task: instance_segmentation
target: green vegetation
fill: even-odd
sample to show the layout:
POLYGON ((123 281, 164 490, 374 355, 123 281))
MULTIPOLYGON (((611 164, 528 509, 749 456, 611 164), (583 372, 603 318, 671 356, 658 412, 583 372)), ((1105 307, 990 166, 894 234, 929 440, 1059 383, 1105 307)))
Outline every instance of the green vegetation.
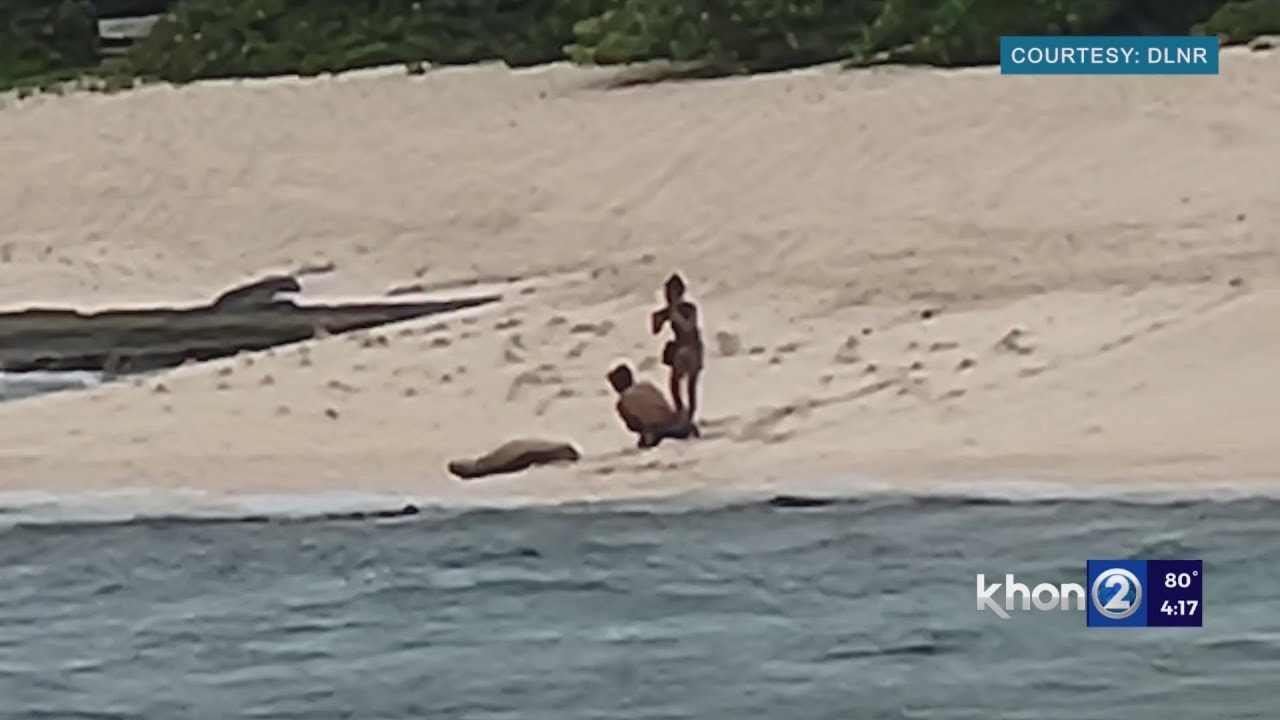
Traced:
POLYGON ((3 0, 9 17, 0 21, 0 89, 21 85, 40 87, 57 83, 96 65, 98 61, 98 39, 93 7, 87 0, 3 0))
MULTIPOLYGON (((89 73, 109 79, 98 87, 128 87, 134 77, 178 83, 203 78, 332 73, 375 65, 402 63, 415 72, 427 64, 458 64, 497 59, 516 67, 566 59, 581 63, 609 64, 673 60, 690 76, 775 70, 843 59, 853 66, 892 61, 956 67, 997 62, 1001 34, 1218 34, 1228 43, 1246 42, 1259 34, 1280 33, 1280 0, 808 0, 347 0, 170 0, 169 13, 150 34, 121 55, 102 61, 96 33, 94 3, 89 0, 2 0, 13 12, 0 25, 0 88, 48 86, 89 73)), ((158 6, 166 0, 99 0, 98 7, 158 6)))
POLYGON ((661 59, 679 62, 696 62, 748 71, 783 69, 851 57, 865 28, 876 19, 883 0, 834 1, 822 0, 616 0, 604 12, 581 20, 574 25, 575 43, 566 48, 570 58, 578 63, 613 64, 661 59))
POLYGON ((249 77, 286 74, 314 75, 385 64, 419 62, 458 64, 500 59, 513 66, 532 65, 563 59, 563 48, 572 38, 574 21, 601 11, 605 0, 350 0, 343 3, 321 0, 179 0, 170 16, 159 22, 148 37, 137 43, 123 59, 139 76, 177 82, 214 77, 249 77))
POLYGON ((880 61, 907 62, 946 66, 963 66, 998 62, 1000 35, 1186 35, 1194 24, 1211 16, 1226 3, 1219 0, 1020 0, 887 0, 883 11, 868 29, 860 53, 855 53, 854 64, 871 61, 878 53, 880 61))
POLYGON ((1280 0, 1244 0, 1226 4, 1201 25, 1196 27, 1196 31, 1205 34, 1215 34, 1232 44, 1246 43, 1259 35, 1280 34, 1280 0))

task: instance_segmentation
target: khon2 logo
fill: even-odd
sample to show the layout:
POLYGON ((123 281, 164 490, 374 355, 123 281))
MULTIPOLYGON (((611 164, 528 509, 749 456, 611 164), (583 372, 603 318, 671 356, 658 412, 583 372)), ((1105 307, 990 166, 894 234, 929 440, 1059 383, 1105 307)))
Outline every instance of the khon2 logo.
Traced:
POLYGON ((1003 575, 1003 582, 989 583, 985 574, 976 574, 977 610, 991 612, 1003 619, 1009 619, 1012 612, 1043 611, 1085 611, 1088 627, 1202 627, 1203 562, 1199 560, 1089 560, 1086 569, 1087 583, 1041 583, 1031 587, 1018 581, 1011 572, 1003 575))

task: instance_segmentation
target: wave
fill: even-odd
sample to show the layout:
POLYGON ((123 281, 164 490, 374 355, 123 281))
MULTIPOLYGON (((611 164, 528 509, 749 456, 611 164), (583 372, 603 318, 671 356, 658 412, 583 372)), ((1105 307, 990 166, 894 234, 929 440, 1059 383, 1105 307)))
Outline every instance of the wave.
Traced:
POLYGON ((51 493, 0 493, 0 531, 22 527, 71 528, 129 525, 296 523, 373 521, 390 522, 431 522, 475 514, 530 513, 640 515, 680 515, 758 509, 774 512, 878 511, 918 509, 923 511, 982 506, 1024 507, 1102 505, 1118 508, 1135 507, 1182 508, 1196 506, 1249 504, 1280 505, 1280 489, 1271 484, 1255 485, 1136 487, 1121 492, 1114 486, 1084 493, 1079 486, 1065 487, 1025 483, 990 483, 956 492, 913 492, 885 489, 824 493, 770 493, 697 492, 643 499, 541 502, 526 497, 505 499, 484 498, 466 502, 385 494, 329 492, 282 495, 216 495, 198 492, 140 490, 56 495, 51 493))

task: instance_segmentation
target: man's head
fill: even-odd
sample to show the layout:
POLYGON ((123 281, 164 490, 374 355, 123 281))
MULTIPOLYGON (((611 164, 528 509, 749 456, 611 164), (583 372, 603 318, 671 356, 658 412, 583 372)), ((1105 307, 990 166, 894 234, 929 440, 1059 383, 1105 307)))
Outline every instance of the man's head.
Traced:
POLYGON ((633 385, 634 381, 633 375, 629 366, 625 363, 620 363, 613 368, 607 375, 607 379, 616 392, 621 393, 633 385))
POLYGON ((664 286, 664 293, 666 298, 669 303, 677 302, 683 298, 686 288, 684 281, 678 273, 673 273, 667 280, 664 286))

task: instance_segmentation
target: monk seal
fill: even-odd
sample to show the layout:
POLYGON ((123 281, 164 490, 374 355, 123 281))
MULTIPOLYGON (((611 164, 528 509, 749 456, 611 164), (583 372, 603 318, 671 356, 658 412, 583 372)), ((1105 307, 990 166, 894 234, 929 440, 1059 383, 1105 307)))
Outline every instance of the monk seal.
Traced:
POLYGON ((274 274, 244 285, 233 288, 221 294, 214 302, 214 307, 220 308, 237 307, 247 307, 270 304, 279 300, 279 295, 285 293, 297 293, 302 289, 296 278, 286 274, 274 274))
POLYGON ((685 413, 676 411, 657 387, 646 381, 636 382, 629 364, 619 363, 608 373, 607 380, 619 396, 615 410, 627 429, 638 435, 638 448, 652 448, 666 438, 681 439, 698 436, 698 430, 685 413))
POLYGON ((473 459, 459 459, 450 461, 447 465, 450 472, 463 479, 470 479, 491 475, 520 472, 533 466, 561 462, 575 462, 581 458, 578 450, 569 442, 527 438, 509 441, 490 452, 473 459))

